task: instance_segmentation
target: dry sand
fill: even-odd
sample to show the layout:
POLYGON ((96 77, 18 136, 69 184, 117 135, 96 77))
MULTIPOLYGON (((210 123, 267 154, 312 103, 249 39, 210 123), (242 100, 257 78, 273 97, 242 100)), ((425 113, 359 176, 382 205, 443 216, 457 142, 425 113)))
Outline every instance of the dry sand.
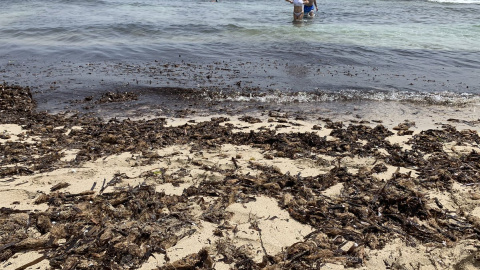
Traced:
MULTIPOLYGON (((205 166, 225 170, 238 168, 235 174, 255 176, 261 173, 248 165, 252 163, 274 167, 283 174, 300 175, 304 177, 325 174, 335 166, 336 158, 327 155, 321 156, 323 163, 307 158, 292 159, 272 156, 269 152, 251 145, 222 144, 208 150, 198 152, 189 144, 169 146, 155 150, 162 158, 153 164, 142 165, 140 155, 128 152, 83 163, 80 167, 60 167, 52 171, 23 176, 0 179, 0 206, 18 210, 44 211, 49 205, 33 203, 41 193, 49 193, 52 186, 61 183, 69 183, 61 192, 77 193, 89 190, 96 183, 97 187, 93 189, 98 194, 101 181, 113 179, 116 174, 125 174, 129 177, 118 186, 155 185, 156 191, 179 196, 187 187, 198 185, 200 181, 222 181, 224 176, 214 170, 204 170, 205 166), (142 177, 143 172, 168 175, 172 179, 181 178, 181 183, 167 183, 142 177), (232 157, 237 161, 236 166, 232 161, 232 157)), ((298 242, 304 241, 304 237, 316 229, 296 221, 282 205, 295 198, 280 198, 252 195, 248 203, 232 202, 225 210, 230 216, 225 222, 233 229, 221 235, 215 232, 218 225, 201 219, 202 210, 198 203, 191 201, 188 206, 199 220, 194 233, 181 239, 166 251, 170 262, 176 261, 190 254, 199 252, 203 248, 208 248, 214 263, 213 269, 230 269, 235 267, 222 260, 222 256, 213 243, 225 241, 245 251, 255 262, 260 263, 265 255, 274 256, 298 242)), ((388 242, 384 248, 378 250, 365 247, 365 259, 359 269, 480 269, 480 240, 467 238, 439 245, 417 241, 414 248, 399 237, 388 242)), ((480 218, 479 178, 471 185, 454 183, 452 192, 437 190, 420 190, 426 193, 432 207, 439 207, 432 201, 435 197, 446 211, 480 218)), ((278 133, 301 132, 312 132, 331 140, 338 140, 322 121, 285 120, 284 127, 279 127, 278 117, 273 121, 265 116, 260 123, 248 123, 232 117, 221 125, 234 125, 236 133, 272 129, 278 133), (320 130, 313 128, 321 126, 320 130)), ((411 148, 407 141, 422 130, 441 128, 440 122, 446 123, 445 114, 435 119, 428 117, 415 120, 416 124, 410 130, 414 131, 413 135, 398 136, 392 128, 401 122, 383 121, 394 134, 386 139, 406 150, 411 148)), ((0 134, 9 135, 7 139, 0 139, 0 145, 14 140, 26 145, 38 143, 39 138, 27 135, 28 129, 12 123, 0 125, 0 134)), ((338 161, 352 173, 367 168, 371 169, 379 161, 373 157, 348 156, 338 161)), ((0 269, 16 269, 42 256, 40 251, 32 251, 16 254, 6 261, 0 262, 0 269)), ((457 156, 474 151, 480 151, 479 144, 460 144, 450 142, 443 145, 446 153, 457 156)), ((380 180, 388 180, 397 171, 417 176, 416 167, 400 167, 387 165, 387 170, 373 175, 380 180)), ((152 269, 167 264, 164 254, 157 253, 150 257, 140 269, 152 269)), ((341 196, 343 184, 339 183, 321 192, 329 201, 341 196)), ((167 125, 180 126, 193 119, 196 124, 208 118, 168 119, 167 125)), ((329 261, 324 263, 322 269, 346 269, 342 261, 329 261)), ((64 149, 62 163, 74 159, 79 149, 64 149)), ((467 128, 479 132, 480 123, 469 125, 459 121, 449 123, 463 129, 467 128)), ((44 260, 26 269, 49 269, 48 261, 44 260)), ((358 243, 347 242, 340 248, 347 250, 358 243)), ((215 197, 204 197, 205 202, 215 202, 215 197)), ((103 192, 114 191, 113 186, 103 192)), ((376 123, 365 124, 373 127, 376 123)), ((65 134, 72 129, 64 129, 65 134)))

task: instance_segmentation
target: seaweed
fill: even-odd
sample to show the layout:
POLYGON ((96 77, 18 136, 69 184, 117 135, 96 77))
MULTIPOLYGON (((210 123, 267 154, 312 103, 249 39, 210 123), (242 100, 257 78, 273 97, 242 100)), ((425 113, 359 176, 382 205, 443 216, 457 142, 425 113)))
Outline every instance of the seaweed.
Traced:
MULTIPOLYGON (((428 196, 427 191, 451 190, 454 183, 477 185, 480 180, 480 153, 474 150, 466 154, 450 155, 443 148, 445 142, 480 145, 480 138, 475 131, 459 131, 448 125, 438 130, 429 130, 413 135, 408 142, 412 147, 406 150, 386 140, 394 133, 383 126, 348 125, 324 119, 325 127, 316 126, 314 130, 331 129, 330 136, 337 138, 331 141, 313 132, 279 133, 274 130, 235 132, 233 125, 225 124, 229 118, 219 117, 204 122, 167 128, 164 118, 137 121, 112 119, 107 121, 88 115, 53 115, 35 112, 35 103, 28 88, 2 85, 0 95, 1 123, 18 123, 28 130, 28 135, 41 138, 32 144, 9 142, 0 145, 2 153, 0 179, 51 171, 60 167, 78 166, 87 161, 125 152, 137 153, 147 165, 166 158, 153 151, 170 145, 190 144, 193 152, 214 149, 223 144, 246 145, 262 150, 269 158, 282 157, 293 160, 304 159, 319 162, 321 154, 335 158, 325 175, 306 176, 283 173, 277 168, 250 161, 241 165, 236 157, 227 160, 231 167, 222 169, 193 160, 192 164, 206 171, 222 175, 222 181, 194 180, 196 184, 185 189, 182 195, 169 195, 156 191, 154 186, 143 184, 133 187, 117 187, 122 180, 129 178, 124 174, 117 174, 109 181, 104 179, 99 192, 93 192, 95 186, 80 193, 61 192, 69 183, 60 183, 51 187, 50 193, 37 196, 34 203, 49 205, 46 211, 17 210, 5 207, 0 209, 0 261, 5 261, 20 252, 36 250, 43 255, 29 264, 33 265, 42 260, 48 260, 52 268, 73 269, 133 269, 139 267, 155 253, 165 254, 166 264, 158 269, 210 269, 214 265, 212 249, 216 249, 221 261, 237 269, 317 269, 328 263, 339 263, 349 267, 361 267, 366 260, 365 249, 382 249, 391 239, 400 238, 412 246, 420 242, 442 245, 456 242, 460 239, 480 239, 480 220, 461 212, 455 215, 445 209, 439 200, 428 196), (233 245, 225 236, 236 231, 228 222, 232 214, 224 210, 232 203, 248 203, 260 195, 276 198, 280 206, 299 222, 310 225, 314 231, 278 254, 268 254, 263 246, 264 260, 256 263, 247 251, 233 245), (170 262, 166 250, 196 231, 196 224, 201 220, 216 224, 215 235, 222 238, 211 245, 178 261, 170 262), (375 157, 375 165, 352 172, 340 161, 347 156, 375 157), (375 174, 387 171, 387 165, 415 169, 417 176, 398 170, 386 179, 379 179, 375 174), (79 149, 75 159, 69 162, 62 160, 62 149, 79 149), (323 191, 337 184, 342 184, 341 194, 336 197, 324 196, 323 191), (186 205, 193 202, 201 206, 203 213, 195 217, 186 205), (243 165, 257 171, 256 175, 242 174, 243 165), (115 185, 114 192, 105 191, 115 185), (213 199, 206 204, 204 197, 213 199)), ((161 169, 157 172, 145 172, 139 177, 161 183, 181 184, 189 171, 183 168, 167 176, 161 169)), ((414 122, 403 122, 394 129, 405 136, 414 122)), ((278 123, 289 124, 288 117, 277 112, 268 112, 278 123)), ((256 124, 260 119, 245 116, 240 120, 256 124)), ((252 221, 251 226, 263 238, 257 223, 252 221)), ((135 98, 128 95, 113 98, 122 100, 135 98)))

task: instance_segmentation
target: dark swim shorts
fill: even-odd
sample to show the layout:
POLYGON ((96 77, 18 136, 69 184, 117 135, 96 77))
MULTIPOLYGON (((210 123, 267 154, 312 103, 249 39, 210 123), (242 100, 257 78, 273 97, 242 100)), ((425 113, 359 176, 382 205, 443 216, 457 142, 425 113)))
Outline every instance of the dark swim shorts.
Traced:
POLYGON ((310 6, 306 6, 305 4, 304 9, 304 13, 308 13, 314 10, 314 5, 310 6))

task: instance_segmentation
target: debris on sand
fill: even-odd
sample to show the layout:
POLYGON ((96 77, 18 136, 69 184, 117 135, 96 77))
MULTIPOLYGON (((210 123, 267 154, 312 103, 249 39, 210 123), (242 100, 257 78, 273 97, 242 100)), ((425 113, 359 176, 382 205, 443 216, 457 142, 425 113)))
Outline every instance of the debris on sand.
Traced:
MULTIPOLYGON (((406 149, 386 139, 395 134, 384 126, 352 125, 325 120, 323 125, 316 123, 310 131, 281 133, 282 129, 295 123, 286 115, 270 112, 269 128, 240 132, 223 116, 208 121, 168 127, 164 118, 148 120, 105 120, 87 115, 53 115, 35 112, 35 104, 28 89, 16 86, 2 85, 0 93, 1 124, 19 124, 25 131, 24 136, 36 139, 28 142, 8 140, 0 144, 0 181, 7 184, 17 177, 53 171, 59 168, 78 168, 87 162, 126 152, 137 153, 136 167, 173 158, 160 154, 156 150, 175 145, 189 145, 192 156, 187 156, 174 176, 164 168, 139 174, 144 183, 133 186, 118 184, 129 177, 119 173, 109 182, 104 181, 99 192, 89 187, 78 193, 68 192, 69 182, 61 182, 51 186, 48 192, 37 192, 33 203, 48 205, 45 211, 20 210, 7 206, 0 207, 0 264, 21 252, 38 251, 43 255, 30 266, 47 259, 51 268, 74 269, 137 269, 153 256, 164 255, 164 262, 157 269, 210 269, 221 263, 235 269, 317 269, 332 263, 354 268, 365 267, 370 259, 369 252, 381 250, 398 238, 409 247, 424 245, 433 248, 455 247, 460 241, 472 241, 480 247, 480 218, 476 213, 480 200, 474 196, 480 181, 480 136, 473 130, 460 131, 449 125, 437 130, 426 130, 413 135, 410 129, 416 123, 406 122, 396 126, 397 136, 409 136, 406 144, 412 147, 406 149), (235 203, 247 205, 261 197, 274 198, 290 218, 312 229, 310 233, 275 254, 270 254, 263 243, 264 235, 258 220, 252 216, 248 222, 248 228, 260 241, 261 261, 245 246, 236 246, 235 241, 240 229, 232 224, 232 213, 225 210, 235 203), (284 171, 277 167, 248 157, 220 155, 215 163, 204 156, 226 144, 256 148, 269 162, 286 158, 291 162, 309 162, 325 169, 320 173, 308 176, 284 171), (168 250, 197 232, 202 221, 215 225, 211 243, 178 260, 170 261, 168 250), (149 181, 159 181, 177 186, 184 183, 185 177, 193 177, 192 184, 176 195, 158 191, 149 181), (371 159, 370 163, 355 167, 348 167, 343 160, 353 157, 371 159), (462 185, 469 188, 468 205, 455 197, 453 193, 462 185), (447 191, 456 205, 452 211, 438 195, 447 191), (74 159, 67 161, 62 159, 64 149, 78 149, 74 159), (468 152, 445 149, 449 143, 470 147, 468 152), (328 195, 325 191, 338 186, 336 195, 328 195), (204 172, 202 177, 190 173, 194 169, 204 172), (216 179, 207 179, 208 174, 216 175, 216 179)), ((449 264, 451 268, 467 264, 477 266, 479 261, 467 254, 449 264)), ((261 124, 263 120, 245 115, 240 121, 252 124, 261 124)), ((268 216, 265 220, 275 221, 279 216, 268 216)), ((125 101, 134 98, 127 95, 118 98, 125 101)))

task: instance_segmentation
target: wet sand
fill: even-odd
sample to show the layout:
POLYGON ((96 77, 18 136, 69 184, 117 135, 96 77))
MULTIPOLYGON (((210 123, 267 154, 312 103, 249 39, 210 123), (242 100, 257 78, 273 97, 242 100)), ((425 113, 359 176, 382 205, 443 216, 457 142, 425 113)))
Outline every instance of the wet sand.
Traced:
MULTIPOLYGON (((476 269, 480 267, 480 136, 480 120, 475 107, 419 107, 397 103, 379 103, 375 106, 351 106, 349 114, 318 109, 314 113, 276 110, 258 110, 251 113, 211 111, 181 113, 144 119, 127 118, 125 114, 111 120, 71 113, 55 115, 37 112, 29 90, 19 87, 2 86, 1 98, 0 143, 0 216, 0 265, 5 269, 17 269, 30 263, 30 269, 48 269, 52 267, 71 269, 97 268, 130 269, 302 269, 476 269)), ((118 102, 132 102, 133 96, 118 96, 118 102)))

